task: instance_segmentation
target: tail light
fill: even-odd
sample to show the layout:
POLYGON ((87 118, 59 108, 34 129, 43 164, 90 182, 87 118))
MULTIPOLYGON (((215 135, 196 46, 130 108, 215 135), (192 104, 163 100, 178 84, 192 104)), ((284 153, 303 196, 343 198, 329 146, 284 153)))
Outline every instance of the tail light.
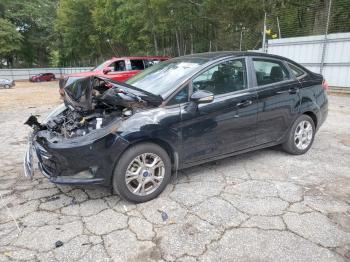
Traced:
POLYGON ((322 86, 324 90, 328 90, 329 88, 328 82, 324 79, 323 78, 322 86))

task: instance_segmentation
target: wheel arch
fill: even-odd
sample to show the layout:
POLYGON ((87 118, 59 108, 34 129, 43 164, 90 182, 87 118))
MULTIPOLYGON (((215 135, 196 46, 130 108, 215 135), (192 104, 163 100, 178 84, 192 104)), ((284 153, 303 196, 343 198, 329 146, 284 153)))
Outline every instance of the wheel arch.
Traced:
POLYGON ((118 158, 115 160, 114 169, 122 155, 130 148, 138 144, 145 143, 151 143, 155 144, 159 146, 166 151, 171 161, 172 170, 176 171, 178 168, 179 164, 179 160, 178 153, 174 147, 172 146, 167 142, 161 139, 157 138, 144 137, 146 138, 141 138, 136 140, 131 143, 120 153, 118 158))
POLYGON ((318 122, 317 115, 312 111, 307 111, 303 112, 304 115, 308 115, 313 121, 316 129, 318 126, 318 122))
POLYGON ((137 144, 144 143, 153 143, 159 146, 164 149, 167 153, 171 161, 172 169, 175 170, 178 168, 178 154, 176 150, 167 142, 161 139, 157 138, 146 138, 141 140, 140 140, 129 145, 129 147, 137 144))

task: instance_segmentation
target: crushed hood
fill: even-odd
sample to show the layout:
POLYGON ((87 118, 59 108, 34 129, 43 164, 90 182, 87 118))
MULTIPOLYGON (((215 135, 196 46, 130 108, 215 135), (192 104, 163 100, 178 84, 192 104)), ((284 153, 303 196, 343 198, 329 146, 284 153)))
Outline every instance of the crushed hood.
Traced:
POLYGON ((120 103, 122 106, 122 101, 125 99, 129 100, 133 98, 136 102, 139 98, 140 99, 148 103, 156 106, 160 105, 163 101, 162 97, 148 92, 133 86, 124 83, 101 77, 91 76, 86 77, 69 77, 65 80, 64 87, 65 96, 64 97, 65 103, 71 106, 80 111, 88 111, 93 109, 92 106, 93 92, 95 80, 102 80, 106 82, 111 84, 112 87, 101 96, 102 100, 105 96, 106 97, 105 93, 109 93, 107 102, 113 102, 114 105, 120 103), (112 97, 115 96, 115 99, 112 97))

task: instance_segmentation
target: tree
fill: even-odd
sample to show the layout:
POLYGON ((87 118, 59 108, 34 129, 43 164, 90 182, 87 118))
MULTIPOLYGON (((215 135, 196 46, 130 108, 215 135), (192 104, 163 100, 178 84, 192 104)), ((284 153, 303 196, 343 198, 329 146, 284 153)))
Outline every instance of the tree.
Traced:
POLYGON ((21 48, 21 44, 22 38, 21 34, 17 31, 15 26, 9 21, 5 19, 1 18, 0 19, 0 60, 5 60, 6 62, 7 67, 12 67, 13 63, 13 57, 15 56, 16 52, 20 50, 21 48))
POLYGON ((55 39, 53 28, 54 19, 56 15, 57 0, 33 0, 29 1, 17 0, 2 0, 3 2, 5 12, 3 16, 14 24, 23 37, 23 44, 17 55, 17 66, 36 66, 34 65, 43 66, 47 65, 50 51, 54 48, 53 44, 55 39))
MULTIPOLYGON (((245 50, 256 49, 261 46, 264 15, 266 11, 268 28, 277 33, 280 29, 283 37, 303 36, 313 34, 322 34, 325 30, 330 0, 176 0, 54 0, 0 0, 0 17, 15 26, 0 33, 8 35, 10 31, 17 36, 21 35, 22 42, 15 44, 8 59, 16 66, 72 65, 77 64, 91 65, 112 56, 135 55, 163 55, 176 56, 199 52, 227 50, 245 50)), ((329 28, 329 33, 350 31, 350 4, 349 0, 332 0, 332 4, 329 28)), ((2 46, 9 46, 7 42, 2 46)))
POLYGON ((92 11, 95 5, 95 0, 60 0, 57 11, 57 18, 55 21, 55 31, 58 36, 58 42, 60 61, 64 63, 67 63, 71 61, 77 61, 88 60, 96 56, 97 50, 92 40, 95 35, 94 26, 92 20, 92 11))

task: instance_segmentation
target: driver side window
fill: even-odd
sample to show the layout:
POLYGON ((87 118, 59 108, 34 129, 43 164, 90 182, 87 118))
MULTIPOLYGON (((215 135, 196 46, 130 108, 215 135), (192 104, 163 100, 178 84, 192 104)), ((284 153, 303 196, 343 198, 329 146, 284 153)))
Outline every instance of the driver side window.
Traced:
POLYGON ((211 92, 215 95, 218 95, 232 92, 241 90, 247 88, 247 75, 246 70, 245 59, 234 59, 236 60, 226 61, 221 63, 213 67, 202 73, 193 80, 193 86, 194 92, 198 90, 206 90, 211 92))
POLYGON ((116 61, 109 65, 108 68, 111 69, 111 72, 125 71, 126 67, 125 65, 125 61, 123 60, 119 60, 117 61, 116 61))

